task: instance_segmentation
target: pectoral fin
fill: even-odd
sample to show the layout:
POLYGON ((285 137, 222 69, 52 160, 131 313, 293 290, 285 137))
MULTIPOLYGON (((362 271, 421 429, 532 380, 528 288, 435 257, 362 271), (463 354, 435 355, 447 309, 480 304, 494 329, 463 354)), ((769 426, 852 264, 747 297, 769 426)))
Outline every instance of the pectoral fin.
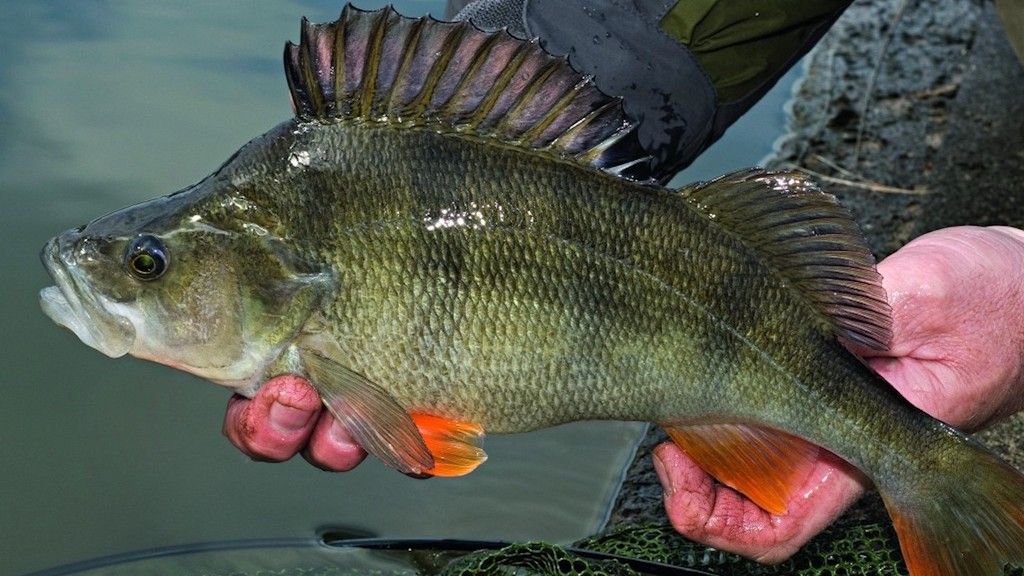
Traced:
POLYGON ((391 467, 408 474, 434 474, 435 461, 412 417, 401 407, 389 393, 366 378, 315 350, 303 349, 300 354, 312 383, 319 393, 325 405, 339 422, 344 424, 359 444, 369 453, 375 456, 391 467))
POLYGON ((819 452, 819 448, 799 438, 776 430, 739 424, 712 424, 680 425, 662 425, 670 437, 681 448, 704 470, 720 482, 738 491, 765 510, 773 514, 786 514, 787 502, 804 481, 819 452))
POLYGON ((426 473, 434 476, 445 477, 461 476, 469 473, 485 461, 487 457, 484 451, 475 444, 483 434, 483 428, 473 423, 452 420, 428 414, 414 413, 412 417, 435 461, 434 467, 426 473))

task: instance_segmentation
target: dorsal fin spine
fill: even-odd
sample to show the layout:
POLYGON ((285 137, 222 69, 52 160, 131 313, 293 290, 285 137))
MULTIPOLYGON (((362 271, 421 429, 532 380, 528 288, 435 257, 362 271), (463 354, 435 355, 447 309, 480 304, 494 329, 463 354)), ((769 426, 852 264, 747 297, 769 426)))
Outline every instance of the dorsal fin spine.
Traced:
POLYGON ((453 26, 442 44, 442 50, 431 67, 423 83, 420 93, 405 107, 409 114, 420 115, 424 114, 428 109, 440 80, 447 69, 451 60, 457 51, 459 42, 468 29, 468 25, 464 24, 460 26, 453 26))
MULTIPOLYGON (((626 128, 619 131, 608 137, 603 141, 595 146, 576 155, 576 159, 586 163, 596 162, 609 149, 617 143, 627 132, 626 128)), ((643 161, 646 159, 641 158, 636 160, 643 161)))
POLYGON ((479 125, 483 123, 499 100, 511 80, 519 71, 531 48, 530 44, 524 44, 517 48, 513 57, 495 79, 474 113, 468 120, 466 124, 479 125))
POLYGON ((296 45, 289 41, 285 43, 284 57, 286 64, 286 78, 289 89, 289 94, 292 108, 295 114, 301 117, 308 114, 304 107, 306 101, 301 97, 303 90, 301 83, 294 76, 298 68, 292 61, 297 49, 296 45))
POLYGON ((650 157, 646 157, 642 158, 639 158, 605 168, 605 171, 609 172, 617 176, 621 176, 624 173, 636 167, 637 166, 650 161, 650 157))
POLYGON ((398 107, 399 102, 396 99, 398 95, 401 84, 398 83, 398 79, 406 78, 414 60, 422 35, 426 19, 418 19, 412 25, 411 32, 406 39, 404 50, 404 57, 395 75, 396 79, 389 90, 385 100, 386 104, 386 109, 398 109, 400 116, 404 111, 398 107))
POLYGON ((635 123, 626 116, 621 101, 602 94, 590 79, 573 70, 566 59, 549 56, 533 41, 520 40, 503 31, 489 32, 478 29, 471 22, 448 23, 426 18, 408 19, 389 8, 368 12, 346 5, 338 21, 328 24, 303 23, 301 45, 286 47, 285 65, 295 113, 303 121, 373 123, 402 127, 426 127, 439 133, 464 134, 482 140, 492 139, 640 180, 648 180, 654 163, 640 144, 635 123))
POLYGON ((364 59, 364 66, 361 80, 359 106, 357 115, 367 117, 371 112, 377 86, 377 76, 381 47, 389 18, 389 10, 381 10, 376 13, 370 29, 370 34, 367 41, 366 57, 364 59))
MULTIPOLYGON (((566 144, 574 139, 606 111, 614 107, 619 102, 612 100, 593 110, 574 124, 561 135, 552 142, 552 146, 559 147, 566 144)), ((570 153, 573 154, 573 150, 566 150, 570 153)), ((578 152, 574 155, 580 154, 578 152)))
POLYGON ((338 23, 338 38, 336 42, 336 47, 345 56, 338 61, 341 68, 336 70, 337 86, 338 113, 346 116, 357 114, 358 106, 352 95, 359 95, 352 87, 357 85, 362 70, 356 70, 357 67, 355 63, 358 59, 358 55, 349 57, 349 46, 357 44, 357 31, 353 30, 354 26, 346 19, 346 13, 354 13, 356 9, 350 8, 351 4, 346 6, 342 16, 343 20, 338 23))
MULTIPOLYGON (((558 118, 560 109, 569 105, 578 95, 581 88, 586 83, 582 81, 577 83, 565 91, 551 108, 549 112, 532 128, 523 133, 520 138, 522 142, 533 145, 537 145, 541 144, 538 140, 542 137, 544 133, 558 118)), ((559 63, 555 62, 551 63, 552 70, 559 63)), ((544 147, 551 147, 549 143, 544 147)))
MULTIPOLYGON (((467 87, 474 79, 500 38, 495 34, 487 37, 474 54, 473 58, 460 77, 453 94, 456 95, 464 93, 467 87)), ((465 120, 455 108, 461 101, 454 95, 439 112, 443 115, 447 115, 455 119, 456 124, 466 124, 465 120)))
MULTIPOLYGON (((302 72, 306 80, 306 86, 315 87, 319 87, 319 83, 317 77, 312 61, 313 57, 311 53, 315 46, 313 40, 314 34, 311 33, 314 25, 304 17, 302 19, 300 37, 300 47, 305 47, 299 49, 299 61, 302 72)), ((325 97, 319 89, 314 89, 307 92, 311 99, 313 108, 317 114, 322 114, 325 112, 324 103, 325 97)))
MULTIPOLYGON (((622 126, 615 132, 596 145, 576 155, 577 159, 587 163, 595 161, 609 148, 625 135, 628 130, 627 126, 622 126)), ((616 107, 621 107, 621 99, 614 99, 596 111, 592 116, 588 118, 588 125, 594 124, 603 119, 604 115, 614 114, 616 107)))
POLYGON ((350 8, 347 4, 343 9, 339 22, 335 23, 332 28, 334 33, 332 60, 332 68, 334 75, 334 81, 333 81, 335 97, 331 107, 332 114, 344 114, 343 103, 346 72, 345 56, 346 52, 344 48, 347 34, 345 28, 344 22, 346 13, 350 8))
POLYGON ((512 118, 516 118, 542 88, 554 72, 558 64, 556 60, 544 65, 531 77, 527 89, 521 92, 509 108, 508 113, 501 119, 496 128, 497 132, 507 137, 513 137, 517 141, 530 142, 523 138, 524 134, 516 134, 511 122, 512 118))

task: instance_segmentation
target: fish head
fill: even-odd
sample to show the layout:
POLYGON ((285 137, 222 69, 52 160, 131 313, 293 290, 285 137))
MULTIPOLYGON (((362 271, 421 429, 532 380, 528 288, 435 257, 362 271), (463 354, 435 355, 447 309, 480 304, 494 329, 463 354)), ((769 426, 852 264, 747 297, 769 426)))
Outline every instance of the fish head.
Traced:
POLYGON ((56 284, 39 292, 42 308, 51 319, 75 333, 84 343, 111 357, 133 356, 162 363, 240 390, 253 385, 283 352, 330 288, 330 276, 304 263, 273 217, 238 194, 217 194, 195 188, 126 208, 65 232, 47 242, 40 257, 56 284))

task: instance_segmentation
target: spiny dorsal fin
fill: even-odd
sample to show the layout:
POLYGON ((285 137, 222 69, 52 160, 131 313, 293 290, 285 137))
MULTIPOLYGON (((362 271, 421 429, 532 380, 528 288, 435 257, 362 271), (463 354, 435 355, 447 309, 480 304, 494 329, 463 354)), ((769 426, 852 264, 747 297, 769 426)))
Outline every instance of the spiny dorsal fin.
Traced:
POLYGON ((504 31, 485 32, 466 22, 441 22, 428 17, 414 19, 401 16, 390 7, 368 13, 348 4, 336 22, 314 25, 303 19, 300 45, 286 44, 285 68, 295 114, 301 119, 322 121, 359 120, 404 127, 421 126, 445 132, 468 133, 550 153, 636 180, 649 179, 651 158, 643 149, 636 135, 636 124, 626 116, 620 99, 606 96, 586 77, 572 69, 565 58, 556 58, 543 51, 536 42, 516 38, 504 31))
POLYGON ((832 196, 821 191, 814 183, 798 172, 771 172, 758 169, 750 169, 726 175, 710 182, 693 184, 679 191, 691 203, 766 255, 774 268, 806 297, 824 317, 836 334, 853 342, 879 350, 887 349, 892 336, 891 313, 874 259, 850 213, 832 196))

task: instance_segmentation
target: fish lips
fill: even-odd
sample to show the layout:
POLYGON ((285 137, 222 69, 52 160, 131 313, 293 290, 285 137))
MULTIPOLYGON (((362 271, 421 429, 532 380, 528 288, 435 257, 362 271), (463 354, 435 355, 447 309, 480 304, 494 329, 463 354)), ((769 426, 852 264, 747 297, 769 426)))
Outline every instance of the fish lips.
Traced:
POLYGON ((103 303, 103 299, 78 278, 75 271, 69 243, 61 236, 49 240, 42 250, 40 256, 43 264, 56 285, 43 288, 39 294, 41 308, 50 319, 73 332, 82 342, 110 357, 115 358, 123 356, 130 351, 135 339, 135 328, 128 319, 112 312, 103 303))

